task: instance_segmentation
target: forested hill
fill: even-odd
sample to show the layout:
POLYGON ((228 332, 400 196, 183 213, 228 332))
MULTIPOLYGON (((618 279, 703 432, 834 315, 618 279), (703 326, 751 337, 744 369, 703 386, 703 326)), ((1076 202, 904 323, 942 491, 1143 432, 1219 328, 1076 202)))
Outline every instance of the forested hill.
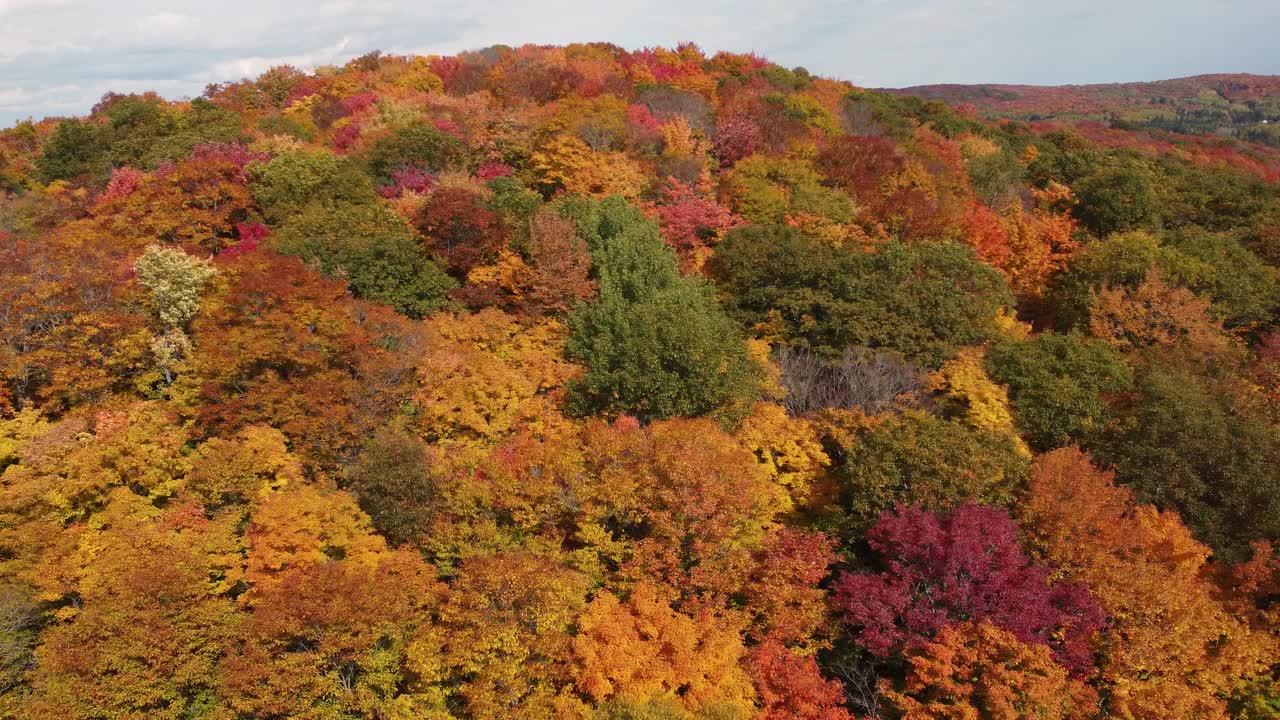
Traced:
POLYGON ((84 117, 38 119, 0 130, 0 718, 28 720, 561 720, 922 720, 934 718, 1261 720, 1280 714, 1280 239, 1280 154, 1237 139, 1104 124, 985 119, 971 106, 867 90, 748 54, 588 45, 493 47, 448 58, 368 54, 339 67, 279 68, 181 100, 110 93, 84 117))
POLYGON ((985 84, 967 85, 927 85, 888 90, 893 93, 941 100, 953 104, 970 104, 985 118, 1003 117, 1022 120, 1104 121, 1131 127, 1142 127, 1186 133, 1218 134, 1280 147, 1280 76, 1240 74, 1211 74, 1152 82, 1051 86, 985 84))

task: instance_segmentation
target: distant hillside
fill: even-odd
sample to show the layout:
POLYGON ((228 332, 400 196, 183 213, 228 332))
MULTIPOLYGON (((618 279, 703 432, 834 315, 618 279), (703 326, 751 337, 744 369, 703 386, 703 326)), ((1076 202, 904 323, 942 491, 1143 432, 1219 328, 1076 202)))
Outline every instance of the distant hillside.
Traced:
POLYGON ((889 92, 945 101, 950 104, 971 103, 980 114, 989 117, 1004 117, 1021 120, 1104 121, 1121 126, 1154 128, 1185 133, 1211 133, 1235 136, 1248 141, 1280 146, 1280 76, 1240 74, 1211 74, 1162 81, 1087 85, 1043 86, 990 84, 972 85, 941 84, 894 89, 889 92))

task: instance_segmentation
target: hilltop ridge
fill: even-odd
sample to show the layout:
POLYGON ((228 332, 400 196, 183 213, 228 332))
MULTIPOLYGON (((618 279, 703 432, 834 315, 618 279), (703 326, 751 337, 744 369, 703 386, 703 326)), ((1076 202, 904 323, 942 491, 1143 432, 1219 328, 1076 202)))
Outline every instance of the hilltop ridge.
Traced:
POLYGON ((1168 130, 1185 133, 1218 133, 1280 147, 1280 76, 1239 73, 1207 74, 1157 81, 1049 86, 993 83, 973 84, 932 84, 884 90, 894 94, 941 100, 954 104, 971 103, 979 114, 991 118, 1001 117, 1023 120, 1105 121, 1130 126, 1168 130))

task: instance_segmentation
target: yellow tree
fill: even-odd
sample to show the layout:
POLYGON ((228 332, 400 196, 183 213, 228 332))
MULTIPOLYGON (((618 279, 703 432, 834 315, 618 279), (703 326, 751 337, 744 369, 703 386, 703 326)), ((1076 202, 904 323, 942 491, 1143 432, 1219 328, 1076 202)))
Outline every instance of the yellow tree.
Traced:
POLYGON ((337 557, 356 565, 375 566, 388 551, 382 537, 373 532, 371 522, 348 493, 339 491, 326 493, 310 485, 300 485, 269 494, 252 513, 244 535, 247 554, 245 579, 254 587, 246 599, 252 603, 257 594, 270 591, 292 573, 328 563, 337 557))
POLYGON ((804 505, 812 498, 813 486, 831 462, 822 449, 817 431, 807 419, 789 417, 781 406, 773 403, 758 403, 742 422, 735 434, 739 442, 753 453, 772 481, 785 490, 788 503, 785 510, 804 505))
POLYGON ((212 506, 244 502, 266 496, 271 492, 302 481, 301 464, 288 451, 285 436, 276 429, 261 425, 252 425, 241 430, 231 439, 211 438, 196 449, 191 458, 190 468, 186 478, 186 487, 212 506))
POLYGON ((578 689, 595 702, 618 699, 628 702, 641 702, 659 696, 677 697, 687 710, 723 717, 750 718, 754 697, 751 681, 740 663, 745 653, 735 618, 704 613, 694 618, 674 611, 652 583, 637 584, 625 603, 607 591, 597 594, 578 621, 578 633, 573 640, 573 673, 578 689))
POLYGON ((641 167, 623 152, 598 152, 576 137, 565 134, 556 134, 531 155, 531 166, 542 186, 551 191, 562 190, 569 193, 602 196, 618 195, 634 199, 647 187, 648 180, 641 167))
POLYGON ((654 423, 642 429, 632 420, 588 427, 586 443, 587 476, 583 492, 583 525, 591 523, 612 537, 630 542, 620 572, 625 578, 646 579, 670 587, 687 599, 721 600, 739 591, 752 567, 752 551, 759 549, 785 502, 784 490, 770 482, 767 473, 752 455, 709 419, 674 419, 654 423))
POLYGON ((926 379, 926 387, 940 396, 947 409, 972 427, 1014 435, 1015 431, 1006 388, 995 383, 987 374, 985 367, 985 352, 980 348, 965 348, 958 353, 956 358, 946 362, 926 379))
POLYGON ((421 628, 408 647, 409 669, 416 677, 420 692, 443 691, 454 694, 471 717, 526 719, 575 716, 582 708, 570 692, 571 627, 583 609, 587 590, 587 577, 531 553, 518 551, 468 560, 462 565, 446 603, 439 610, 439 622, 421 628))
POLYGON ((78 527, 78 548, 66 554, 62 575, 73 583, 75 602, 65 604, 43 636, 31 682, 32 693, 23 706, 21 717, 46 720, 114 717, 180 720, 208 710, 221 681, 221 654, 236 631, 235 605, 211 579, 220 572, 215 558, 201 551, 208 533, 220 530, 216 524, 180 505, 163 512, 125 488, 115 488, 92 528, 78 527))
POLYGON ((418 407, 416 423, 423 436, 431 440, 489 446, 511 432, 519 422, 536 421, 555 414, 554 399, 577 368, 562 359, 561 345, 565 334, 564 325, 551 319, 523 325, 514 317, 492 308, 473 314, 436 314, 423 324, 425 353, 418 364, 419 388, 413 399, 418 407))
POLYGON ((443 717, 443 696, 437 692, 416 692, 403 686, 408 664, 407 641, 420 625, 431 623, 432 613, 447 593, 444 585, 436 580, 434 568, 424 563, 418 553, 406 550, 383 554, 372 564, 353 557, 295 570, 254 596, 254 606, 222 664, 225 679, 219 698, 238 716, 307 718, 350 717, 443 717))
POLYGON ((1111 619, 1102 641, 1099 667, 1110 714, 1125 719, 1227 718, 1226 699, 1240 683, 1262 672, 1276 651, 1273 641, 1254 633, 1215 599, 1204 576, 1209 549, 1193 539, 1174 512, 1136 504, 1128 490, 1114 485, 1112 472, 1099 470, 1078 449, 1066 448, 1041 456, 1032 467, 1029 500, 1032 531, 1047 557, 1071 580, 1085 583, 1111 619))

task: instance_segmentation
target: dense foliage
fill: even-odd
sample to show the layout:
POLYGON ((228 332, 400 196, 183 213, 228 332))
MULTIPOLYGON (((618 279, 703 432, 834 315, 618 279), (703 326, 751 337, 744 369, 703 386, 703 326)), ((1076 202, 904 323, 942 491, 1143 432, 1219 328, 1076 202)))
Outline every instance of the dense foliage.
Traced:
MULTIPOLYGON (((23 122, 0 134, 0 717, 44 719, 817 720, 963 718, 1270 719, 1280 704, 1280 174, 1271 148, 1177 133, 978 119, 972 108, 861 89, 744 54, 591 45, 494 47, 449 58, 372 55, 309 73, 285 66, 178 103, 149 95, 109 95, 86 117, 23 122)), ((1219 87, 1233 123, 1269 115, 1278 96, 1261 85, 1219 87)), ((1170 130, 1198 128, 1189 109, 1170 130)))

